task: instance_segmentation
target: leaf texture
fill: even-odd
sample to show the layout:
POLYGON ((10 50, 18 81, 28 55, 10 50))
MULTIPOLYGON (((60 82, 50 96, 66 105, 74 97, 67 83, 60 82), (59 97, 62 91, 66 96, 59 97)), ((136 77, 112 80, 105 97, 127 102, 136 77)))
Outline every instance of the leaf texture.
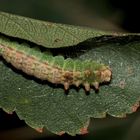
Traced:
MULTIPOLYGON (((63 50, 63 54, 70 52, 69 57, 74 53, 78 53, 73 59, 84 60, 88 59, 92 60, 96 60, 97 62, 101 62, 111 67, 113 73, 111 82, 108 84, 101 84, 98 93, 93 89, 88 93, 81 87, 77 88, 73 87, 66 93, 61 85, 55 85, 48 82, 44 82, 27 75, 11 66, 2 58, 0 60, 0 107, 4 109, 7 112, 11 112, 16 111, 19 118, 25 120, 26 123, 32 127, 40 130, 45 127, 52 132, 56 134, 60 134, 67 133, 71 135, 82 134, 86 133, 89 122, 91 117, 96 118, 103 118, 108 114, 115 117, 124 117, 129 114, 135 111, 139 105, 140 97, 140 64, 140 35, 127 35, 123 36, 119 35, 119 37, 117 36, 111 37, 110 39, 102 38, 95 42, 87 43, 83 42, 80 47, 76 48, 78 46, 74 46, 75 50, 76 51, 72 52, 71 47, 63 50)), ((77 43, 68 43, 70 44, 56 45, 55 47, 65 46, 73 45, 77 43)), ((79 35, 81 30, 77 31, 77 27, 70 26, 74 32, 78 32, 79 35)), ((8 23, 6 28, 9 33, 4 33, 10 36, 10 26, 8 23)), ((91 28, 91 31, 95 36, 101 34, 95 33, 91 28)), ((5 25, 0 23, 0 29, 2 32, 2 26, 5 25)), ((59 55, 62 50, 56 49, 59 55)), ((47 47, 52 46, 52 44, 48 43, 47 47)), ((38 42, 29 40, 38 44, 38 42)))

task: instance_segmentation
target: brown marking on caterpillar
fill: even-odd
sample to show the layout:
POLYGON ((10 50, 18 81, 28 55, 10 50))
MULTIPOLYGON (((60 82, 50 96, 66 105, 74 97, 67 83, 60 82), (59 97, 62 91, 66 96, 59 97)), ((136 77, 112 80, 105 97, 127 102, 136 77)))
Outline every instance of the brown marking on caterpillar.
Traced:
POLYGON ((89 77, 92 73, 92 71, 90 70, 85 70, 84 73, 86 77, 89 77))
POLYGON ((66 82, 69 81, 69 83, 72 83, 73 81, 74 76, 73 78, 73 72, 68 72, 67 70, 64 74, 64 76, 63 76, 66 82))
POLYGON ((50 82, 57 84, 63 84, 66 91, 69 87, 70 85, 74 85, 78 86, 81 84, 84 86, 86 91, 89 91, 90 89, 90 85, 96 86, 95 87, 97 90, 99 86, 99 82, 109 82, 111 78, 111 71, 109 67, 102 66, 104 67, 100 69, 93 73, 94 72, 90 69, 87 69, 82 72, 80 71, 73 71, 63 70, 61 67, 53 65, 50 65, 48 61, 42 61, 38 58, 36 56, 25 54, 27 53, 16 49, 9 46, 8 47, 6 46, 0 45, 0 48, 3 49, 1 54, 7 62, 11 63, 12 65, 18 69, 20 69, 24 72, 30 75, 32 75, 42 80, 47 80, 50 82), (97 82, 96 80, 92 82, 88 82, 88 78, 89 80, 93 74, 94 74, 97 79, 97 82))

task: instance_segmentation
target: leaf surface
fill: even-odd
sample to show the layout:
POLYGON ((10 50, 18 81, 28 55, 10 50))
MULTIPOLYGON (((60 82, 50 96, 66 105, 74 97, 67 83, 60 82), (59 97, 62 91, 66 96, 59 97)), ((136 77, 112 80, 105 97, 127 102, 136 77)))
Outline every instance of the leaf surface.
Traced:
MULTIPOLYGON (((140 35, 125 35, 127 36, 114 37, 109 40, 105 38, 102 38, 95 42, 85 43, 84 41, 81 45, 81 48, 77 49, 75 47, 75 52, 71 52, 71 46, 67 51, 63 50, 64 53, 70 52, 70 54, 77 53, 74 59, 84 60, 89 59, 93 59, 100 62, 104 63, 110 66, 113 74, 112 79, 110 84, 104 84, 100 86, 98 93, 93 89, 89 93, 85 93, 85 91, 82 87, 76 88, 72 86, 66 94, 62 85, 54 85, 50 83, 41 81, 33 77, 29 76, 6 63, 4 59, 0 58, 0 107, 4 109, 7 112, 11 112, 16 111, 19 118, 25 120, 27 124, 36 129, 40 130, 44 127, 54 133, 59 134, 67 133, 71 135, 79 134, 83 134, 87 132, 87 128, 89 124, 90 117, 97 118, 103 118, 108 114, 115 117, 125 117, 126 115, 135 111, 139 105, 140 97, 140 54, 140 35)), ((74 27, 73 30, 77 29, 77 27, 74 27)), ((2 29, 0 25, 0 29, 2 29)))
POLYGON ((91 28, 81 27, 70 25, 61 24, 57 23, 46 22, 33 19, 15 15, 2 12, 0 12, 0 20, 1 18, 0 27, 0 32, 9 36, 10 36, 22 39, 28 40, 35 43, 43 46, 47 48, 57 48, 61 47, 70 46, 76 45, 84 41, 88 40, 92 38, 99 37, 105 35, 110 35, 110 34, 105 32, 96 30, 91 28))

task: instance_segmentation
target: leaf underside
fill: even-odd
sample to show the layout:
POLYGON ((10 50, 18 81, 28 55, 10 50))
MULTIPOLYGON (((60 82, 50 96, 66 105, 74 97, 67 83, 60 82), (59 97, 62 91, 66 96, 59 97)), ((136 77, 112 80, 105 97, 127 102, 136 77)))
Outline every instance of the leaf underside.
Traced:
MULTIPOLYGON (((73 87, 66 93, 61 85, 54 85, 45 81, 41 81, 25 74, 6 63, 4 59, 0 58, 0 107, 4 109, 7 112, 11 112, 16 111, 16 112, 20 119, 24 119, 27 124, 36 129, 45 127, 50 131, 54 133, 59 134, 65 132, 71 135, 79 134, 83 134, 85 132, 83 130, 87 128, 90 117, 97 118, 103 118, 108 114, 115 117, 125 117, 125 115, 131 113, 135 111, 139 105, 140 95, 140 85, 139 87, 140 79, 140 41, 140 36, 128 35, 124 36, 126 37, 116 36, 108 41, 102 38, 95 42, 86 43, 84 42, 79 47, 78 51, 72 52, 70 48, 65 50, 61 50, 65 56, 69 51, 68 57, 74 54, 72 53, 76 53, 79 55, 75 55, 75 59, 85 60, 88 59, 92 59, 106 64, 110 66, 113 72, 111 83, 101 85, 98 94, 93 88, 90 93, 86 93, 82 86, 78 88, 73 87)), ((94 34, 93 30, 90 31, 94 34)), ((74 27, 73 30, 77 30, 74 27)), ((81 29, 78 26, 79 30, 77 32, 81 29)), ((57 51, 59 52, 59 48, 57 51)), ((1 23, 0 28, 1 30, 1 23)))

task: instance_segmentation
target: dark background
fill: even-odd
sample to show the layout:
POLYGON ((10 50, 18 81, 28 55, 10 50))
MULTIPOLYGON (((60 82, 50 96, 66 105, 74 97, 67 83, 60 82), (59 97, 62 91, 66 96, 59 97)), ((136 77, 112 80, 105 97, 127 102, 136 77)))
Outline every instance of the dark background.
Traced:
MULTIPOLYGON (((140 32, 139 10, 139 6, 138 1, 134 0, 130 2, 131 1, 119 0, 0 0, 0 11, 3 11, 30 17, 38 19, 61 23, 77 25, 87 26, 102 30, 106 30, 120 32, 140 32)), ((100 140, 104 139, 111 140, 139 140, 140 138, 139 129, 140 131, 140 116, 139 118, 140 111, 138 110, 137 112, 127 116, 127 118, 123 119, 119 119, 109 116, 103 119, 92 119, 89 129, 90 133, 84 136, 80 136, 72 137, 66 134, 60 137, 55 135, 51 133, 46 130, 41 134, 29 127, 21 119, 20 121, 15 112, 12 115, 5 113, 1 108, 0 113, 0 140, 7 140, 7 139, 11 140, 26 139, 30 140, 49 139, 49 138, 54 139, 63 139, 68 138, 75 139, 79 138, 82 139, 89 139, 100 140)))
POLYGON ((0 0, 0 10, 3 11, 30 17, 55 22, 71 24, 79 25, 83 25, 97 28, 107 30, 121 31, 121 29, 131 32, 140 32, 140 29, 139 24, 140 26, 139 16, 140 10, 138 2, 140 0, 86 0, 40 0, 42 1, 36 0, 0 0))

